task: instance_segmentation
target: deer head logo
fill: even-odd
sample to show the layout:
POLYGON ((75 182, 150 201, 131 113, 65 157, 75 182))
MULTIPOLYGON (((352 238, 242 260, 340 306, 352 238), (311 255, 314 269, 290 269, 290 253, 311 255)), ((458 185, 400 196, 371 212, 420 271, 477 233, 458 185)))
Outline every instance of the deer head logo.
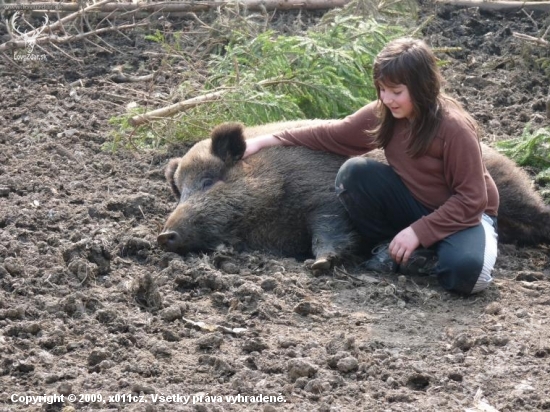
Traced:
POLYGON ((13 36, 13 32, 17 33, 23 40, 25 44, 25 51, 27 55, 32 53, 37 42, 37 40, 40 35, 47 26, 49 21, 48 15, 45 13, 45 20, 43 26, 40 27, 29 32, 21 32, 16 24, 17 19, 20 17, 19 12, 15 12, 11 18, 9 27, 11 27, 13 31, 12 34, 13 36))

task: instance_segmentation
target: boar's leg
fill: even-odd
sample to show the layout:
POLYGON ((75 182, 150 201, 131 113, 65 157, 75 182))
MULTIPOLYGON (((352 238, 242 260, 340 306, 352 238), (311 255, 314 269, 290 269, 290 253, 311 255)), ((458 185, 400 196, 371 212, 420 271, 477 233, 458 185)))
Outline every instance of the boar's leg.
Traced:
POLYGON ((353 252, 356 247, 358 234, 354 231, 348 218, 342 214, 326 213, 311 217, 310 225, 312 236, 312 252, 315 257, 315 261, 311 268, 314 270, 329 270, 333 265, 335 260, 345 255, 353 252))

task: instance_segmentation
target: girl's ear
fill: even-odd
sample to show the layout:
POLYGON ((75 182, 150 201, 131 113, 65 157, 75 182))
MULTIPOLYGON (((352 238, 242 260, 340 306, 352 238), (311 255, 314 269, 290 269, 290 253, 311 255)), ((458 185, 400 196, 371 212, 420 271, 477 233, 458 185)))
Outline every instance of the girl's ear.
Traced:
POLYGON ((179 200, 181 195, 180 191, 175 182, 175 173, 178 167, 181 158, 172 158, 169 162, 165 169, 165 176, 170 186, 175 197, 179 200))
POLYGON ((229 165, 234 163, 241 159, 246 149, 246 144, 244 136, 244 126, 239 123, 224 123, 214 129, 211 135, 212 141, 211 153, 216 156, 229 165))

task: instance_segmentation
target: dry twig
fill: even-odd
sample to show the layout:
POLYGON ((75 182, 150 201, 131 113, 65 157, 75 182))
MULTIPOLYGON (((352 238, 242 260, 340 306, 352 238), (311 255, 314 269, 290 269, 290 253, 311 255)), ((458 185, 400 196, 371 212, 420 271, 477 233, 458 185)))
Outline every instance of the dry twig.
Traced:
POLYGON ((509 10, 522 9, 544 11, 550 11, 550 1, 530 1, 526 2, 520 1, 495 1, 473 0, 437 0, 438 3, 448 4, 453 6, 462 7, 477 7, 486 10, 498 10, 496 11, 509 10))
POLYGON ((542 38, 538 38, 534 37, 524 34, 516 32, 512 32, 513 36, 520 39, 536 43, 537 44, 548 47, 550 43, 542 38))

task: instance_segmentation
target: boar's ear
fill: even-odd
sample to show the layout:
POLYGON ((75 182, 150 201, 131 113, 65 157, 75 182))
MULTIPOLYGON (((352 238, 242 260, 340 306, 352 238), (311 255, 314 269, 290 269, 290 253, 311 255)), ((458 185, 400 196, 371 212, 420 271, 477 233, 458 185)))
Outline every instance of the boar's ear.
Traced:
POLYGON ((172 158, 169 162, 165 169, 165 175, 166 179, 170 185, 172 191, 178 200, 180 198, 181 194, 175 182, 175 173, 178 167, 181 158, 172 158))
POLYGON ((224 123, 214 129, 211 135, 212 139, 212 144, 211 153, 221 159, 227 164, 231 164, 241 159, 246 149, 246 144, 244 136, 244 128, 242 124, 238 123, 224 123))

